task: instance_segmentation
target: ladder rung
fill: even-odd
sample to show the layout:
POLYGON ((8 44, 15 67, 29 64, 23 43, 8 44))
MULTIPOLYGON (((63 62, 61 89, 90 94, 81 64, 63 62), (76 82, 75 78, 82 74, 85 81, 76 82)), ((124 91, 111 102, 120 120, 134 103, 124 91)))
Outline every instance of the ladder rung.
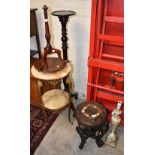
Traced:
POLYGON ((119 42, 124 44, 124 37, 120 36, 108 35, 99 34, 98 37, 98 39, 101 39, 105 41, 110 41, 119 42))
POLYGON ((120 56, 116 56, 108 54, 102 54, 102 57, 105 58, 110 58, 124 61, 124 57, 120 56))
POLYGON ((124 23, 124 17, 117 17, 109 16, 105 16, 104 19, 105 22, 109 22, 120 23, 124 23))
POLYGON ((119 95, 124 95, 124 91, 116 90, 103 86, 97 85, 98 84, 87 83, 87 85, 93 87, 103 90, 108 91, 114 93, 121 94, 119 95))
POLYGON ((104 43, 109 45, 121 47, 124 47, 124 43, 115 42, 105 41, 104 42, 104 43))
POLYGON ((120 100, 124 103, 124 97, 119 96, 110 94, 103 91, 97 91, 97 97, 101 98, 112 101, 116 102, 120 100))
POLYGON ((117 71, 120 72, 124 72, 124 64, 123 63, 113 62, 105 60, 97 59, 89 58, 88 62, 88 66, 91 67, 96 67, 104 69, 117 71))

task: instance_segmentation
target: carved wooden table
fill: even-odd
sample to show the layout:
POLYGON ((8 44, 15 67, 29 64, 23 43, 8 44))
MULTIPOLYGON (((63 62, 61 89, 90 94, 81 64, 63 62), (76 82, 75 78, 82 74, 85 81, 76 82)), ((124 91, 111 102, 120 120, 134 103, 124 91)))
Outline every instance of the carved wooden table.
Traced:
POLYGON ((76 129, 81 139, 81 143, 80 143, 79 147, 81 150, 86 142, 86 141, 89 137, 94 138, 98 147, 101 147, 104 143, 101 139, 107 131, 108 131, 109 127, 107 119, 107 111, 105 108, 105 107, 98 103, 96 102, 90 101, 88 102, 84 102, 79 105, 78 106, 75 113, 75 116, 78 122, 78 127, 76 127, 76 129))

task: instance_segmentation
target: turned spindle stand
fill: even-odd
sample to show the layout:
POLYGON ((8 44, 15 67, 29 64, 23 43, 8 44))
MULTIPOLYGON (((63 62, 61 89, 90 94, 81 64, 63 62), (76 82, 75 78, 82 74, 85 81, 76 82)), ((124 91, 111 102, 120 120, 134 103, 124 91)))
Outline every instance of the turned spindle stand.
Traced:
POLYGON ((52 12, 52 15, 57 16, 58 16, 60 23, 61 21, 62 29, 62 38, 61 36, 62 44, 63 54, 63 58, 64 60, 68 60, 68 56, 67 52, 68 46, 67 40, 68 41, 67 33, 67 29, 66 27, 68 20, 69 16, 75 15, 75 12, 74 11, 60 10, 61 11, 56 11, 52 12))
MULTIPOLYGON (((62 38, 61 36, 62 44, 63 56, 63 60, 68 60, 68 50, 67 52, 68 48, 68 42, 67 44, 68 39, 67 34, 67 29, 66 27, 69 17, 76 14, 74 11, 66 10, 58 10, 60 11, 55 11, 51 13, 53 16, 57 16, 58 17, 60 22, 61 22, 62 30, 62 38)), ((72 92, 72 98, 73 96, 76 100, 78 97, 78 93, 76 90, 73 94, 72 92)), ((65 88, 65 90, 68 90, 67 86, 65 82, 65 78, 63 81, 65 88)))

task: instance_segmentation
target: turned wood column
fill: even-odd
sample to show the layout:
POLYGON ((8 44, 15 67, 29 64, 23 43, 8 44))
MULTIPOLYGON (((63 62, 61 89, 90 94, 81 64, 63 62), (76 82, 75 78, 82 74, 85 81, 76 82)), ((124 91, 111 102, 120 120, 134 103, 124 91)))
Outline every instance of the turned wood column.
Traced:
POLYGON ((57 16, 58 16, 60 22, 62 27, 62 38, 61 36, 62 44, 63 54, 63 58, 64 60, 68 60, 68 52, 67 54, 68 45, 67 41, 68 41, 67 33, 67 29, 66 27, 68 20, 69 16, 75 15, 75 12, 74 11, 60 10, 61 11, 56 11, 52 12, 52 15, 57 16))
MULTIPOLYGON (((53 16, 57 16, 58 17, 61 24, 61 28, 62 34, 61 38, 62 42, 63 58, 63 60, 68 60, 68 45, 67 40, 68 42, 67 32, 67 28, 66 28, 69 17, 76 14, 74 11, 64 10, 58 10, 60 11, 55 11, 51 13, 53 16)), ((69 89, 67 84, 66 83, 66 79, 64 78, 63 82, 65 87, 65 90, 69 91, 67 90, 69 89)), ((72 93, 72 98, 73 96, 76 100, 78 97, 78 92, 74 92, 76 93, 72 93)), ((71 102, 71 107, 74 112, 75 110, 74 105, 71 102)))

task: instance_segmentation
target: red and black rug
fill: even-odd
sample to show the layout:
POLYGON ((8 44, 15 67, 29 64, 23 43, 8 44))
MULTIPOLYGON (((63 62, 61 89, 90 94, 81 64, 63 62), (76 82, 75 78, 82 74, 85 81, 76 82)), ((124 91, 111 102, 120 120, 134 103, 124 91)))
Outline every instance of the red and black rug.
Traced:
POLYGON ((30 151, 31 155, 33 155, 36 149, 41 142, 51 126, 52 126, 53 123, 56 119, 58 115, 54 114, 49 111, 46 110, 47 119, 48 121, 46 122, 44 118, 44 114, 42 108, 37 107, 33 105, 31 105, 30 108, 30 151))

